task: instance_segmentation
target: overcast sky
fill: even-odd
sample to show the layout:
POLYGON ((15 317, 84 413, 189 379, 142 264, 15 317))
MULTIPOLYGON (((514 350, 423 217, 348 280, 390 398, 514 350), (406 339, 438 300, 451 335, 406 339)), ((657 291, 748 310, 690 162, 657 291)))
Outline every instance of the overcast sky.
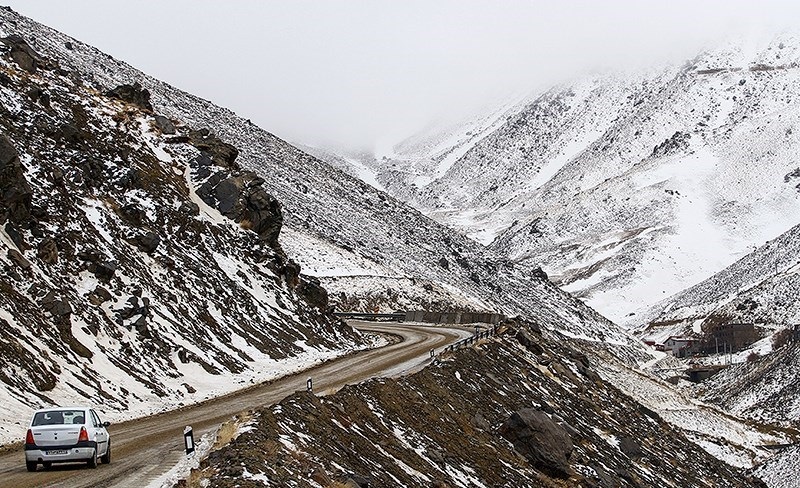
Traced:
POLYGON ((309 144, 336 144, 351 148, 396 142, 437 119, 460 116, 510 95, 531 91, 599 66, 616 67, 645 61, 663 62, 692 56, 705 45, 730 37, 776 31, 800 24, 800 2, 729 1, 501 1, 433 0, 416 1, 180 0, 5 0, 15 10, 88 43, 159 78, 232 110, 286 139, 309 144))

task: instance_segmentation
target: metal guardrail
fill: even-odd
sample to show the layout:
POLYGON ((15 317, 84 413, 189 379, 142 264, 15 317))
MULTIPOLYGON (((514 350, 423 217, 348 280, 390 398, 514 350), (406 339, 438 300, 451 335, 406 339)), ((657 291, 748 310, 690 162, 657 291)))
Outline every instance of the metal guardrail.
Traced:
POLYGON ((406 318, 406 312, 386 313, 374 313, 352 312, 334 312, 334 316, 344 319, 356 319, 374 321, 380 321, 385 320, 403 322, 406 318))
POLYGON ((441 353, 453 352, 463 347, 469 346, 476 343, 480 340, 496 336, 499 328, 498 324, 482 331, 476 331, 476 334, 470 337, 462 339, 444 348, 441 353))

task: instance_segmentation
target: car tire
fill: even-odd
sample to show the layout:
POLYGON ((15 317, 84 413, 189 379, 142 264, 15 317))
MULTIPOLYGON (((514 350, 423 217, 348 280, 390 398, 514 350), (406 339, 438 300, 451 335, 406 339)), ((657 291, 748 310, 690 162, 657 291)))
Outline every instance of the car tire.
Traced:
POLYGON ((87 460, 87 467, 93 469, 97 467, 97 453, 96 449, 95 449, 92 456, 87 460))
POLYGON ((110 464, 111 460, 111 444, 109 440, 107 447, 106 453, 102 456, 101 456, 100 460, 102 464, 110 464))
POLYGON ((35 472, 37 469, 37 462, 33 461, 26 461, 26 467, 28 472, 35 472))

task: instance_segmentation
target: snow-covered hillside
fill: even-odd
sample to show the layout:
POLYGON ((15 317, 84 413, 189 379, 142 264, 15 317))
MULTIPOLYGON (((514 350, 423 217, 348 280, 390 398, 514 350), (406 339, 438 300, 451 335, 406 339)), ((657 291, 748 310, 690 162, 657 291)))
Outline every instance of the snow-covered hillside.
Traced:
MULTIPOLYGON (((638 342, 579 301, 553 286, 534 267, 515 263, 486 251, 484 247, 433 221, 399 201, 303 152, 231 112, 155 79, 82 43, 7 10, 1 10, 0 21, 29 38, 36 49, 51 57, 60 59, 63 67, 85 73, 86 83, 99 90, 137 81, 150 91, 155 110, 197 128, 204 127, 241 150, 237 161, 263 178, 264 188, 282 203, 286 227, 294 231, 294 235, 324 241, 391 271, 397 277, 410 277, 458 289, 459 295, 508 315, 525 314, 550 327, 597 340, 609 340, 632 347, 631 351, 642 351, 638 342)), ((297 262, 314 261, 314 256, 292 255, 297 262)))
POLYGON ((762 483, 744 470, 755 460, 771 453, 753 446, 782 439, 738 423, 736 419, 682 397, 669 386, 644 377, 631 381, 648 399, 645 407, 601 378, 606 373, 581 352, 581 343, 538 333, 523 324, 503 325, 499 336, 443 356, 422 371, 396 379, 383 378, 344 388, 333 395, 318 397, 305 391, 288 397, 278 405, 257 412, 251 423, 231 445, 212 453, 193 478, 218 487, 253 486, 327 486, 540 487, 589 486, 618 487, 764 487, 762 483), (675 421, 694 427, 689 433, 674 428, 675 421), (733 467, 719 460, 735 460, 733 467))
POLYGON ((31 410, 44 405, 93 402, 111 419, 129 418, 195 402, 305 367, 368 345, 369 341, 327 313, 316 284, 298 278, 297 269, 277 243, 282 221, 281 205, 265 191, 259 178, 237 165, 237 149, 213 135, 153 112, 146 91, 132 84, 109 91, 92 83, 85 72, 69 67, 69 54, 47 55, 32 50, 3 9, 0 36, 0 246, 0 403, 5 419, 0 426, 0 443, 18 438, 18 422, 27 418, 31 410))
MULTIPOLYGON (((475 140, 461 142, 464 153, 409 194, 386 185, 387 189, 439 221, 461 231, 514 262, 540 264, 555 282, 618 323, 637 320, 633 314, 716 273, 752 250, 798 223, 800 164, 796 157, 800 142, 800 39, 786 34, 765 43, 734 43, 706 52, 680 66, 644 71, 594 75, 551 89, 523 107, 512 110, 502 123, 475 140)), ((392 171, 413 173, 419 162, 396 158, 392 171)), ((379 163, 377 177, 380 181, 387 164, 379 163)))

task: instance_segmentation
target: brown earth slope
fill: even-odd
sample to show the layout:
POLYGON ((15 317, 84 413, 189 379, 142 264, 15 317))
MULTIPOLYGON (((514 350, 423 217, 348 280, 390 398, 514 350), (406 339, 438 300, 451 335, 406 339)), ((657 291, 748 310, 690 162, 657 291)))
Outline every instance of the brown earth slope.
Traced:
POLYGON ((398 379, 380 379, 344 389, 334 395, 322 398, 306 393, 297 394, 258 414, 252 426, 228 447, 211 455, 194 479, 206 479, 214 487, 363 487, 416 486, 453 487, 481 486, 532 487, 580 486, 650 487, 655 486, 734 487, 763 486, 761 482, 717 460, 651 412, 600 379, 585 355, 563 340, 552 340, 526 326, 514 325, 498 337, 441 358, 435 364, 418 373, 398 379))

